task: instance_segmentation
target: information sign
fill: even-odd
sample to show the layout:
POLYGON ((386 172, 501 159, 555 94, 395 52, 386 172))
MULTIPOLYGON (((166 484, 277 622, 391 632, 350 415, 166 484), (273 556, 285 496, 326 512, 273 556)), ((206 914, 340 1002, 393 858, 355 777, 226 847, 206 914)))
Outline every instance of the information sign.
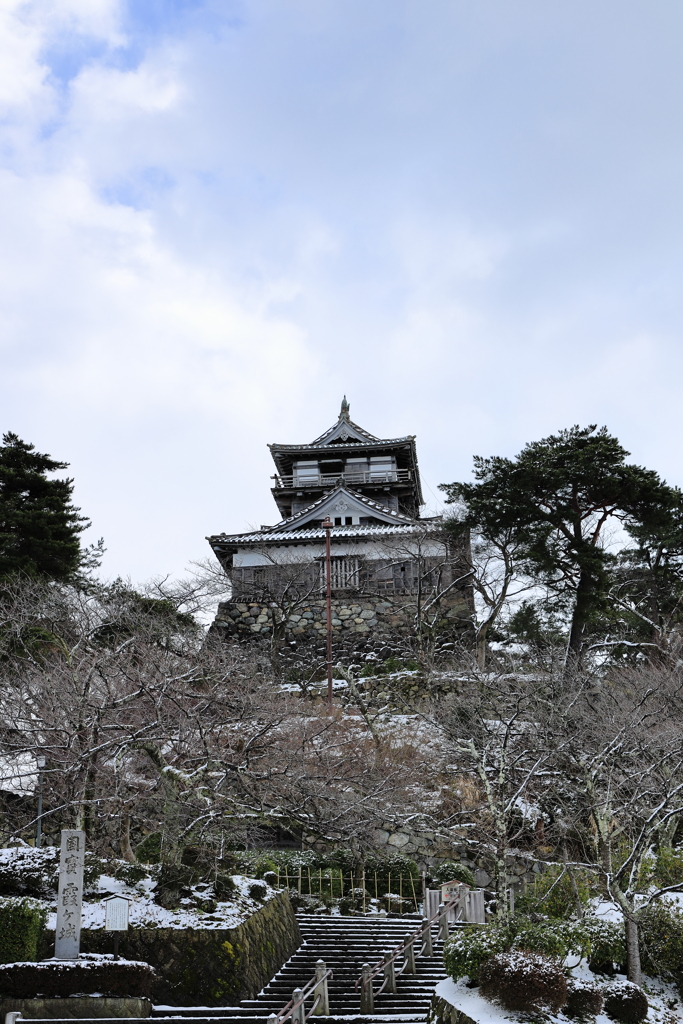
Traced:
POLYGON ((113 896, 105 899, 105 930, 110 931, 127 931, 129 923, 129 899, 122 896, 113 896))

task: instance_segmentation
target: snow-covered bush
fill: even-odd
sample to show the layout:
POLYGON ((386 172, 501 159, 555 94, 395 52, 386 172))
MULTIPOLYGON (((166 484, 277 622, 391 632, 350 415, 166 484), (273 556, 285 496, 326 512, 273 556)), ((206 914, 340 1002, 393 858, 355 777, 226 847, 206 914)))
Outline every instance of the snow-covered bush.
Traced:
POLYGON ((411 913, 414 909, 414 903, 412 899, 408 899, 395 893, 387 893, 379 899, 379 907, 389 913, 396 914, 400 914, 411 913))
POLYGON ((285 891, 287 891, 289 895, 291 905, 295 911, 302 911, 306 913, 313 913, 325 909, 325 904, 323 900, 318 897, 299 893, 298 889, 293 888, 285 891))
POLYGON ((605 1013, 613 1019, 626 1024, 636 1024, 647 1016, 649 1006, 647 998, 643 990, 633 983, 626 981, 612 982, 603 989, 605 1013))
POLYGON ((444 952, 446 966, 449 974, 456 981, 458 977, 469 976, 473 981, 478 977, 481 966, 494 954, 512 950, 522 950, 556 957, 562 960, 571 954, 581 957, 587 955, 590 945, 588 935, 581 925, 562 921, 533 922, 523 918, 516 918, 510 922, 503 924, 495 922, 486 925, 465 928, 447 941, 444 952))
POLYGON ((200 899, 193 891, 193 886, 197 886, 207 876, 203 869, 183 864, 162 863, 157 876, 157 882, 154 893, 155 902, 166 909, 174 909, 178 907, 182 898, 194 898, 203 904, 213 898, 223 901, 232 899, 236 891, 236 885, 231 875, 223 872, 213 873, 210 877, 210 883, 206 883, 200 899))
POLYGON ((462 929, 444 943, 444 960, 447 972, 455 980, 467 976, 473 981, 478 981, 483 965, 496 954, 509 950, 513 937, 508 929, 492 925, 486 926, 472 926, 462 929))
POLYGON ((3 898, 0 902, 0 963, 5 964, 21 961, 35 961, 46 918, 46 910, 33 899, 3 898))
POLYGON ((56 893, 58 885, 59 850, 55 848, 47 848, 39 850, 32 848, 6 848, 0 852, 0 896, 28 896, 40 898, 50 898, 56 893))
POLYGON ((466 866, 453 861, 445 861, 440 865, 432 870, 430 878, 433 888, 438 887, 445 883, 455 880, 459 881, 473 887, 475 886, 474 876, 471 870, 466 866))
POLYGON ((114 872, 114 877, 128 885, 133 886, 148 876, 150 872, 148 868, 136 863, 125 863, 118 866, 114 872))
POLYGON ((516 932, 511 948, 536 952, 565 959, 570 953, 576 955, 579 959, 589 954, 590 941, 587 931, 579 924, 561 921, 547 921, 539 923, 516 919, 512 927, 516 932))
POLYGON ((256 882, 248 886, 248 893, 251 898, 258 901, 261 901, 265 899, 267 894, 267 886, 256 882))
POLYGON ((673 904, 667 901, 659 901, 651 905, 642 913, 639 923, 641 943, 641 956, 643 969, 650 975, 663 977, 667 980, 676 982, 683 991, 683 912, 673 904))
POLYGON ((567 1000, 567 983, 560 960, 542 954, 523 951, 510 951, 496 954, 484 963, 480 972, 480 992, 488 998, 499 1000, 507 1009, 526 1011, 547 1007, 556 1012, 567 1000))
POLYGON ((346 914, 356 912, 362 912, 370 900, 370 893, 362 888, 353 888, 346 893, 338 902, 339 909, 341 914, 346 914))
POLYGON ((597 973, 610 974, 614 972, 614 965, 620 965, 626 961, 626 950, 625 931, 623 925, 595 917, 586 917, 582 923, 589 936, 590 944, 589 965, 591 970, 597 973))
POLYGON ((604 1001, 602 992, 598 986, 578 979, 569 978, 567 988, 567 1001, 563 1011, 569 1016, 579 1018, 596 1016, 602 1011, 604 1001))
POLYGON ((13 963, 0 966, 0 989, 4 997, 19 998, 29 998, 39 995, 46 997, 66 997, 77 994, 97 993, 101 995, 117 997, 145 997, 150 995, 152 983, 156 977, 156 973, 150 965, 140 961, 114 960, 112 955, 84 954, 76 961, 43 961, 39 963, 13 963))

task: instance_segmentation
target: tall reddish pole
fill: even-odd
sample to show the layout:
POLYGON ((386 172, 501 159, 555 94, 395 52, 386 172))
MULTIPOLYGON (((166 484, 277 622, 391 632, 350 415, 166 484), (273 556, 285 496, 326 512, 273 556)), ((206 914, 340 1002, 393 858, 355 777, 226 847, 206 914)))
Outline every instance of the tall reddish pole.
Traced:
POLYGON ((332 652, 332 616, 331 593, 331 531, 333 524, 329 516, 321 523, 326 533, 326 551, 325 556, 326 578, 326 627, 327 651, 328 707, 332 709, 333 699, 332 652))

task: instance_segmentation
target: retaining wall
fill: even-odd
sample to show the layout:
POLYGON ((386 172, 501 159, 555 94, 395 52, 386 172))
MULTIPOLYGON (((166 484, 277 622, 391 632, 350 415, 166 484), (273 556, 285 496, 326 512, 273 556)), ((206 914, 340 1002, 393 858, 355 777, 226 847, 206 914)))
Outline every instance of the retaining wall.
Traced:
MULTIPOLYGON (((407 635, 414 633, 417 608, 414 595, 401 594, 382 597, 357 596, 335 597, 332 601, 332 629, 336 635, 373 633, 407 635)), ((273 614, 279 615, 279 611, 269 606, 267 602, 237 600, 220 603, 212 629, 224 635, 270 635, 273 627, 273 614)), ((324 639, 326 632, 326 605, 324 600, 303 603, 290 612, 286 624, 287 638, 298 640, 324 639)), ((470 628, 470 612, 465 596, 456 592, 453 596, 449 595, 441 602, 436 629, 441 632, 454 630, 461 631, 470 628)))
MULTIPOLYGON (((120 936, 120 955, 128 959, 145 961, 153 966, 160 976, 152 991, 152 1002, 178 1006, 197 1005, 216 1006, 233 1004, 243 998, 254 998, 301 944, 299 928, 287 893, 280 893, 240 925, 232 929, 130 929, 120 936)), ((103 930, 85 930, 81 932, 81 952, 112 952, 113 935, 103 930)), ((54 932, 47 932, 42 957, 53 956, 54 932)))

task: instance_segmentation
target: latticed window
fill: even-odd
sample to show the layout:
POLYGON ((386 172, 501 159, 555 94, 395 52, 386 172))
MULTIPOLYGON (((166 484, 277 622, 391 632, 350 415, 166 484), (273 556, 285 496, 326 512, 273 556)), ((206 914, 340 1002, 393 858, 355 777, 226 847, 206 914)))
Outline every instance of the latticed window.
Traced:
MULTIPOLYGON (((331 586, 333 590, 356 589, 360 586, 360 559, 356 557, 332 557, 330 561, 331 575, 331 586)), ((325 562, 321 560, 320 564, 321 584, 323 588, 326 584, 326 574, 325 562)))

